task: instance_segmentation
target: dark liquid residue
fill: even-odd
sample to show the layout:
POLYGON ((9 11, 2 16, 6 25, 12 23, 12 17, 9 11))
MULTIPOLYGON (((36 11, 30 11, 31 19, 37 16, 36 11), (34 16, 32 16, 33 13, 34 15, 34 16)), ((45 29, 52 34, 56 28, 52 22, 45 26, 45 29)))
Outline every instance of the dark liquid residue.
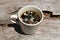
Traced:
POLYGON ((23 22, 24 22, 28 24, 35 24, 39 22, 40 21, 40 17, 38 13, 36 13, 33 11, 29 11, 31 10, 24 12, 21 16, 23 22))

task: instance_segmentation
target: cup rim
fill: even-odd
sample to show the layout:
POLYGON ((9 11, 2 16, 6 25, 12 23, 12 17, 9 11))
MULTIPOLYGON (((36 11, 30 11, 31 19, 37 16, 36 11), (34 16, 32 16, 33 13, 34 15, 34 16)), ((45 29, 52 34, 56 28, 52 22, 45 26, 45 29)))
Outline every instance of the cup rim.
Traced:
POLYGON ((18 12, 18 17, 21 23, 22 23, 29 26, 35 26, 39 24, 43 21, 44 16, 42 10, 36 6, 32 5, 27 5, 29 6, 25 6, 21 8, 18 12), (41 12, 42 16, 41 20, 37 23, 35 24, 28 24, 22 21, 21 22, 20 13, 21 11, 27 7, 35 7, 36 8, 41 12))

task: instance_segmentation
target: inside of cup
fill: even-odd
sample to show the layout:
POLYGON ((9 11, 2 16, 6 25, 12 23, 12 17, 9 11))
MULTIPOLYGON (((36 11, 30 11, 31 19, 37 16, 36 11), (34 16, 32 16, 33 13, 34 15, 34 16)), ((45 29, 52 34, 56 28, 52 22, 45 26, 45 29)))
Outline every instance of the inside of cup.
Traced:
MULTIPOLYGON (((41 20, 37 23, 36 24, 40 23, 40 22, 42 19, 42 14, 41 10, 37 9, 39 8, 33 7, 25 7, 24 9, 23 7, 19 13, 19 17, 21 22, 27 24, 27 23, 23 22, 21 18, 22 13, 23 13, 30 10, 35 12, 35 13, 39 14, 41 20)), ((28 25, 29 25, 30 24, 28 24, 28 25)))

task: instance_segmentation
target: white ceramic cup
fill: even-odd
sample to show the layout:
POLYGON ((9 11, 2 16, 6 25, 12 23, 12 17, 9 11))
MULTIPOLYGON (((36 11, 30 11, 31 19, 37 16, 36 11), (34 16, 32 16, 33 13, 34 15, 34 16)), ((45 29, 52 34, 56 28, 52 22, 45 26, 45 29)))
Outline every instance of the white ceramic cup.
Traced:
MULTIPOLYGON (((13 15, 10 17, 11 19, 16 18, 17 19, 18 17, 19 21, 18 21, 20 26, 21 26, 22 31, 27 34, 33 34, 37 31, 40 26, 39 27, 40 24, 43 20, 44 16, 42 10, 36 6, 32 5, 27 5, 29 6, 25 6, 19 10, 17 15, 13 15), (37 13, 38 13, 41 19, 38 23, 34 24, 28 24, 22 21, 21 18, 22 13, 26 12, 27 11, 29 10, 33 11, 37 13)), ((16 21, 11 20, 11 22, 16 23, 16 21)))

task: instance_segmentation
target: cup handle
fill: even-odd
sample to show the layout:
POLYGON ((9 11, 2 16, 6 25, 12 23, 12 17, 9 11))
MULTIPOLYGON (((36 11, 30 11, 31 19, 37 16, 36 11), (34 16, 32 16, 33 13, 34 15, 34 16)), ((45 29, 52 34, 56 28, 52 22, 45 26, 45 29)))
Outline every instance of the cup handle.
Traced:
POLYGON ((10 20, 12 23, 16 23, 17 17, 18 19, 17 15, 11 15, 10 20))

